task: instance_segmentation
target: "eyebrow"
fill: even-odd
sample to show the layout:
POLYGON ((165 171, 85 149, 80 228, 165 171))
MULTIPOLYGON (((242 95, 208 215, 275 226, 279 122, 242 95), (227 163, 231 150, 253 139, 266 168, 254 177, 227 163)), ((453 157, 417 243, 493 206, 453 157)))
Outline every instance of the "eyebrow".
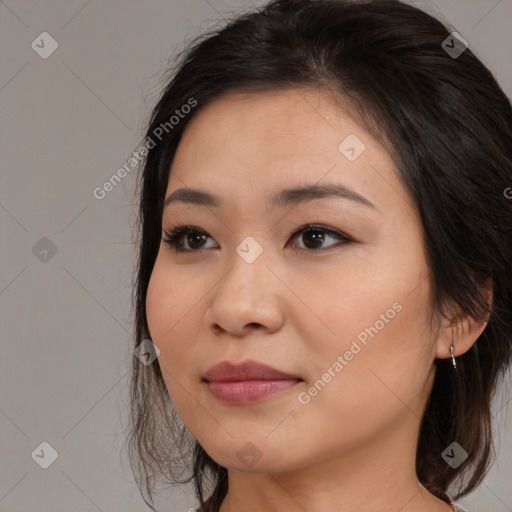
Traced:
MULTIPOLYGON (((349 200, 373 209, 378 210, 378 208, 369 200, 357 192, 342 184, 335 184, 315 185, 307 184, 296 187, 282 190, 270 197, 268 204, 269 208, 280 208, 289 207, 317 199, 330 198, 334 197, 349 200)), ((170 194, 165 201, 164 208, 172 203, 185 203, 218 208, 223 204, 223 200, 220 196, 199 189, 187 188, 180 188, 170 194)))

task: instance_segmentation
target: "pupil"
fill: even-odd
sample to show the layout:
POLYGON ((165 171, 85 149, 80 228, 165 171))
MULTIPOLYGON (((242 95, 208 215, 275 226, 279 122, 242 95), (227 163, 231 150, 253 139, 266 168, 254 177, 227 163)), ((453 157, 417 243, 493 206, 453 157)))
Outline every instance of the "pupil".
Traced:
MULTIPOLYGON (((302 236, 305 236, 305 241, 309 238, 313 240, 313 247, 317 247, 318 245, 319 242, 322 243, 324 239, 323 233, 319 231, 310 231, 306 233, 310 234, 309 236, 305 234, 302 236), (317 245, 315 245, 315 241, 316 243, 317 245)), ((304 244, 308 247, 308 242, 304 244)))
POLYGON ((195 238, 197 239, 206 237, 202 234, 190 234, 188 240, 189 246, 192 248, 198 248, 199 245, 200 247, 200 241, 199 243, 196 247, 196 245, 194 245, 194 242, 190 243, 190 240, 192 240, 195 238))

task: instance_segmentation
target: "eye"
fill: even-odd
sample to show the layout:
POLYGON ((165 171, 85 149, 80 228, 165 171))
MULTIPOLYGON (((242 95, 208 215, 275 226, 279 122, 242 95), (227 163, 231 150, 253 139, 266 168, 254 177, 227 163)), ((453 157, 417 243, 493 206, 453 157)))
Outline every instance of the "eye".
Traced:
MULTIPOLYGON (((197 252, 208 248, 203 245, 206 239, 211 238, 205 231, 195 226, 177 226, 168 231, 164 232, 163 241, 177 252, 197 252)), ((295 231, 291 237, 292 240, 300 236, 306 241, 303 247, 299 247, 299 249, 309 249, 316 250, 326 248, 321 246, 326 240, 326 236, 338 240, 340 244, 352 243, 352 239, 341 233, 321 225, 311 224, 302 227, 295 231)), ((327 248, 333 245, 340 245, 338 244, 330 244, 327 248)))
POLYGON ((311 225, 303 226, 292 235, 292 239, 300 236, 305 242, 305 247, 298 247, 301 249, 323 249, 331 247, 334 245, 338 245, 348 243, 352 241, 350 238, 345 235, 330 228, 320 225, 311 225), (321 244, 325 242, 326 236, 332 238, 339 240, 341 244, 331 244, 326 247, 321 247, 321 244))
POLYGON ((194 226, 176 226, 170 232, 165 231, 163 241, 170 246, 177 252, 196 252, 206 247, 198 247, 207 238, 212 238, 203 230, 194 226), (188 247, 183 248, 182 240, 184 237, 188 247))

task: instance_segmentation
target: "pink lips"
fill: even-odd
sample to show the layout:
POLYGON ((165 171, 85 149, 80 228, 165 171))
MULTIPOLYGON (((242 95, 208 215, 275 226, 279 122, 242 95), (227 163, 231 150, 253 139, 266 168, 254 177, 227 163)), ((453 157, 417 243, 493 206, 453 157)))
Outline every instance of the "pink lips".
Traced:
POLYGON ((282 392, 294 386, 302 380, 300 377, 283 372, 264 364, 252 361, 248 361, 241 363, 232 363, 227 361, 215 365, 208 370, 202 379, 205 380, 212 395, 220 401, 227 404, 244 404, 256 402, 282 392))

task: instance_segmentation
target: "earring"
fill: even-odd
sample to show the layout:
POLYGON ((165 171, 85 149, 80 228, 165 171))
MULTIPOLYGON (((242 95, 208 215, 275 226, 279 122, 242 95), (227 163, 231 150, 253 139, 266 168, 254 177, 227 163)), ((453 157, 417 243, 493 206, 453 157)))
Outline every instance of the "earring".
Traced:
POLYGON ((456 363, 454 355, 453 344, 452 344, 450 348, 451 355, 452 359, 452 363, 454 368, 455 374, 457 371, 456 363))

